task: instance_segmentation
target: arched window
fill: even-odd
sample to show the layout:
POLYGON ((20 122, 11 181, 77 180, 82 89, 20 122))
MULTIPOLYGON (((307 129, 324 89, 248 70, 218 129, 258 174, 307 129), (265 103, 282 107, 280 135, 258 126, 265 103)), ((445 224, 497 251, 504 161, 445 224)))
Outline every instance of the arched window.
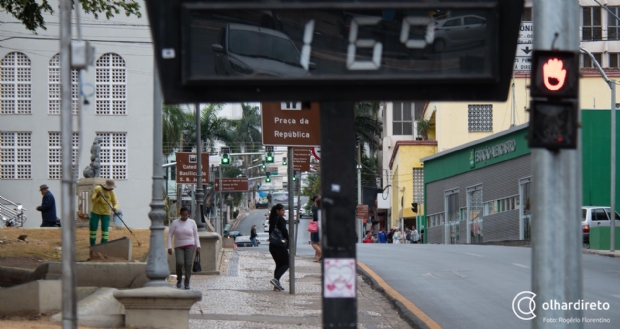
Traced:
POLYGON ((1 71, 0 76, 0 114, 31 114, 31 61, 26 55, 20 52, 11 52, 4 57, 0 63, 0 67, 1 71))
POLYGON ((126 68, 124 59, 120 55, 112 53, 106 53, 99 58, 96 62, 96 113, 99 115, 126 115, 126 68))
MULTIPOLYGON (((49 90, 48 94, 49 100, 48 113, 59 115, 61 112, 61 103, 60 60, 60 55, 56 53, 49 62, 48 74, 49 90)), ((78 103, 79 99, 78 88, 78 70, 72 70, 72 114, 78 114, 78 103)))

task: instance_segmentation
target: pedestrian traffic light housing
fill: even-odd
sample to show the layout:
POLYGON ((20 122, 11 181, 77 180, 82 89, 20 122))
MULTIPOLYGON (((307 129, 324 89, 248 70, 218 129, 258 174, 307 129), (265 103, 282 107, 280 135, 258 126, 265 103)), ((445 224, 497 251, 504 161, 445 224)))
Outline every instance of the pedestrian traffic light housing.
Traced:
POLYGON ((271 182, 270 174, 268 171, 266 174, 265 182, 269 182, 267 183, 271 182))
POLYGON ((287 159, 285 156, 283 159, 282 165, 287 165, 287 159))
POLYGON ((273 153, 267 153, 266 159, 266 163, 272 163, 274 162, 274 158, 272 154, 273 153))
POLYGON ((297 180, 296 175, 297 177, 297 173, 295 170, 293 174, 292 180, 295 181, 297 180))
POLYGON ((532 55, 532 70, 530 91, 531 97, 570 98, 578 99, 579 90, 579 78, 580 74, 578 61, 579 57, 577 52, 563 51, 534 51, 532 55))
POLYGON ((532 55, 532 69, 530 91, 532 99, 530 105, 530 118, 528 144, 530 148, 545 148, 552 151, 556 151, 560 149, 576 149, 577 145, 578 124, 579 70, 578 53, 569 51, 534 51, 532 55))
POLYGON ((266 169, 266 164, 264 160, 262 162, 262 168, 263 170, 266 169))

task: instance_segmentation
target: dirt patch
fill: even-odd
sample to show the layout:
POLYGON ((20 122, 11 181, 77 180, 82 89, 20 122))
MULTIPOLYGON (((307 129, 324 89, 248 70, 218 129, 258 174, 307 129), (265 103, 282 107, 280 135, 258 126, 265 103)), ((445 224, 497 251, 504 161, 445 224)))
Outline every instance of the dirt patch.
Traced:
MULTIPOLYGON (((0 229, 0 256, 0 266, 7 266, 25 268, 34 268, 43 263, 51 261, 61 261, 62 250, 61 247, 61 229, 22 229, 14 227, 0 229), (28 235, 24 242, 18 239, 22 235, 28 235)), ((135 237, 125 228, 120 228, 111 228, 109 232, 109 240, 113 240, 126 237, 132 240, 132 259, 139 261, 145 261, 148 253, 150 238, 150 230, 146 229, 132 229, 135 237), (142 246, 138 246, 137 239, 141 242, 142 246)), ((89 229, 86 227, 76 228, 76 238, 75 242, 76 252, 76 257, 78 261, 88 261, 90 257, 89 229)), ((98 231, 97 243, 102 235, 98 231)), ((168 232, 164 232, 165 237, 168 232)))

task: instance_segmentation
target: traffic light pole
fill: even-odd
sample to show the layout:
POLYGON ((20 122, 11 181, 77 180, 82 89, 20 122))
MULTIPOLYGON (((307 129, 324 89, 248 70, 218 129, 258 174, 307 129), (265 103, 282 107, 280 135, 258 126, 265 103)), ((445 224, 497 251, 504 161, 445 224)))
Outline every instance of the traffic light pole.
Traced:
POLYGON ((356 267, 356 238, 354 234, 356 227, 356 212, 355 187, 356 173, 354 169, 356 164, 355 145, 354 102, 322 102, 320 115, 321 133, 321 189, 322 193, 321 238, 323 259, 322 292, 323 301, 322 306, 323 328, 340 327, 357 328, 356 267), (334 291, 329 278, 338 276, 342 279, 348 281, 345 286, 352 287, 348 290, 334 291), (330 277, 324 274, 330 272, 330 277))
MULTIPOLYGON (((581 249, 582 239, 580 211, 582 200, 581 132, 578 131, 577 149, 564 149, 553 151, 541 148, 532 148, 533 196, 532 264, 532 292, 536 294, 536 316, 533 320, 532 328, 583 328, 582 322, 556 323, 550 324, 543 321, 550 318, 582 318, 582 310, 545 309, 541 306, 544 301, 556 300, 561 303, 582 300, 582 260, 581 249)), ((573 22, 579 22, 579 5, 578 1, 553 0, 535 0, 533 4, 534 38, 534 50, 556 50, 577 52, 579 48, 579 26, 573 22)))
POLYGON ((202 160, 201 137, 201 124, 200 119, 201 115, 199 103, 195 103, 196 127, 196 136, 197 172, 196 195, 195 193, 196 207, 196 211, 194 215, 195 220, 197 224, 197 230, 200 232, 206 232, 205 223, 203 219, 204 217, 203 204, 204 200, 204 196, 202 180, 202 160))

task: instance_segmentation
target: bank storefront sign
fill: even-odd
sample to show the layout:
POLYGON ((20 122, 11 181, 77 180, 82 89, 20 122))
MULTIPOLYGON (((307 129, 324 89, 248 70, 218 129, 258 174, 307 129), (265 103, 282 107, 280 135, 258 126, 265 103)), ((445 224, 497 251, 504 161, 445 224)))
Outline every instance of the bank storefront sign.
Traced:
POLYGON ((507 141, 497 144, 493 146, 488 146, 478 150, 472 149, 470 152, 470 167, 475 168, 476 163, 485 163, 489 160, 497 158, 509 153, 517 151, 517 145, 516 140, 512 139, 507 141))

